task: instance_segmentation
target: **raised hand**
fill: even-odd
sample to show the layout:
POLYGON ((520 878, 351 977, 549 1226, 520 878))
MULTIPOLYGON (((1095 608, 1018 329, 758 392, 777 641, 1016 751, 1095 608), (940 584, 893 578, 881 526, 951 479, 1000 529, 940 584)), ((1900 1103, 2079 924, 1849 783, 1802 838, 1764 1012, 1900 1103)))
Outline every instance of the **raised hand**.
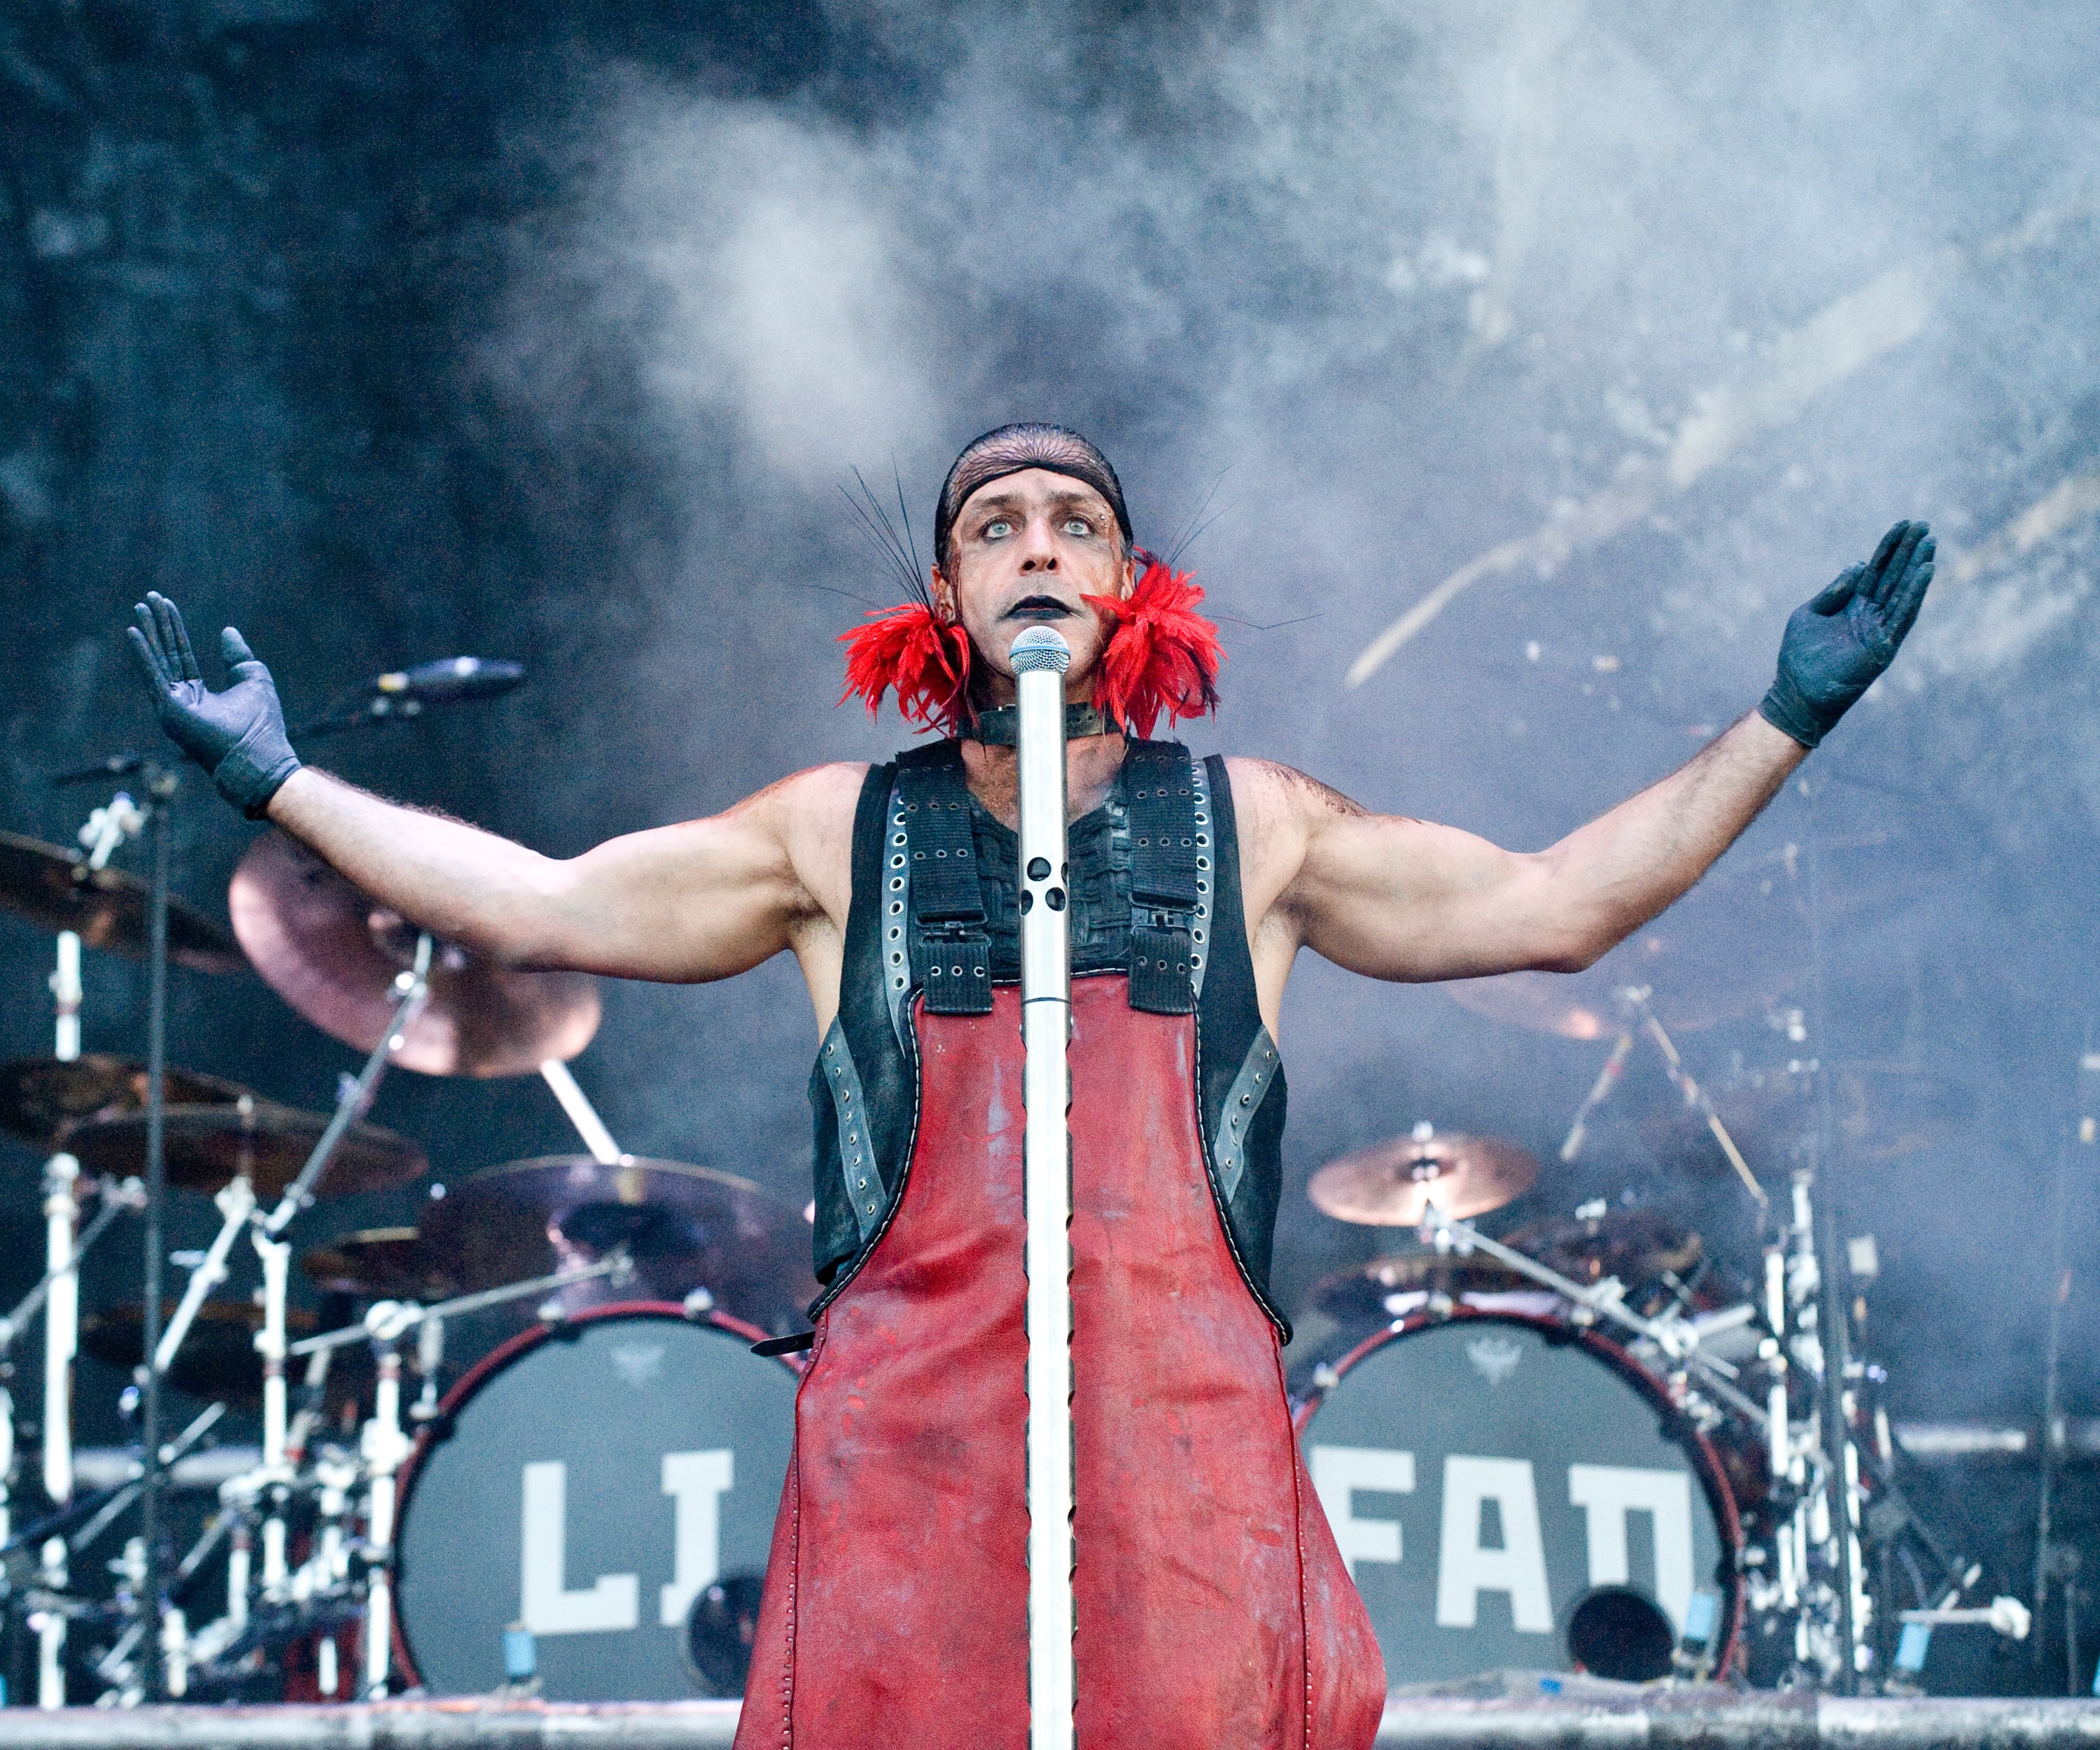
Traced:
POLYGON ((1849 566, 1823 591, 1791 615, 1783 636, 1776 679, 1759 708, 1766 719, 1803 746, 1813 748, 1891 662, 1917 616, 1934 572, 1935 543, 1923 522, 1899 522, 1886 533, 1869 562, 1849 566))
POLYGON ((267 668, 254 657, 238 631, 228 626, 222 633, 222 650, 234 681, 224 691, 213 693, 205 685, 179 611, 170 600, 150 591, 145 602, 135 606, 135 623, 126 635, 164 730, 182 751, 210 773, 222 794, 251 818, 261 818, 271 798, 300 765, 289 743, 277 693, 267 668))

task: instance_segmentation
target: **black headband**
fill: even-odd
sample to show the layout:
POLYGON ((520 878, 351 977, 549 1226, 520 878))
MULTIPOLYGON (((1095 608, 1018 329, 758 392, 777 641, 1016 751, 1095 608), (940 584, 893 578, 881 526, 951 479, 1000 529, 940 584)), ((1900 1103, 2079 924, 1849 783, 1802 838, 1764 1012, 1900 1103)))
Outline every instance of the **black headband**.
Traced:
POLYGON ((935 562, 946 568, 953 525, 969 497, 995 481, 1022 471, 1041 469, 1073 478, 1097 491, 1111 508, 1127 548, 1134 546, 1134 534, 1118 478, 1105 457, 1088 439, 1066 428, 1034 422, 1000 427, 977 439, 964 449, 948 474, 937 505, 934 524, 935 562))

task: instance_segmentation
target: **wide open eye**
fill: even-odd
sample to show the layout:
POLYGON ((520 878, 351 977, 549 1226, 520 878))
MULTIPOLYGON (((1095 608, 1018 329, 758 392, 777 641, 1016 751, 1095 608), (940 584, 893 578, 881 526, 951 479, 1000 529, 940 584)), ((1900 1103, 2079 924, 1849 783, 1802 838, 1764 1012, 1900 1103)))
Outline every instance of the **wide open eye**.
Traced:
POLYGON ((1013 525, 1010 520, 1004 517, 998 517, 986 523, 981 532, 983 537, 991 539, 1004 538, 1013 532, 1013 525))
POLYGON ((1063 525, 1063 532, 1069 536, 1078 537, 1089 536, 1094 532, 1092 524, 1083 518, 1074 516, 1067 518, 1063 525))

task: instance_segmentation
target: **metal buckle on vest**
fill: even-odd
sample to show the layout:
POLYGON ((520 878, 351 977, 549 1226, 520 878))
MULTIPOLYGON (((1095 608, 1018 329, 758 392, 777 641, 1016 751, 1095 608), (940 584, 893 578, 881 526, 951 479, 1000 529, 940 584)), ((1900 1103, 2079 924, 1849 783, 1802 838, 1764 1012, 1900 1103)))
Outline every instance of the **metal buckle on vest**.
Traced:
POLYGON ((979 924, 922 925, 916 935, 922 957, 922 987, 926 1010, 935 1014, 985 1014, 993 1010, 989 939, 979 924))
POLYGON ((1132 904, 1128 999, 1130 1006, 1139 1012, 1163 1014, 1192 1013, 1195 1006, 1191 959, 1193 950, 1192 913, 1187 910, 1132 904))

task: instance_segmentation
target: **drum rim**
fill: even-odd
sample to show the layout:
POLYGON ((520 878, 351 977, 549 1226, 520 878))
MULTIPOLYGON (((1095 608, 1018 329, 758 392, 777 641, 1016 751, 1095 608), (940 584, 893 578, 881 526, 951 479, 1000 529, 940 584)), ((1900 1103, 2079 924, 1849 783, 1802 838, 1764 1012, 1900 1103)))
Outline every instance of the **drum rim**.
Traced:
MULTIPOLYGON (((438 1416, 417 1435, 412 1450, 397 1474, 394 1532, 388 1560, 390 1633, 396 1667, 412 1686, 421 1686, 424 1680, 415 1662, 401 1612, 399 1563, 406 1519, 426 1459, 436 1445, 439 1432, 485 1382, 521 1355, 579 1326, 618 1318, 667 1319, 690 1325, 710 1325, 748 1343, 767 1340, 766 1331, 716 1307, 695 1312, 679 1302, 653 1301, 619 1302, 589 1307, 552 1322, 539 1323, 505 1339, 470 1368, 440 1399, 438 1416)), ((761 1356, 757 1359, 776 1361, 799 1381, 805 1368, 799 1356, 761 1356)))
POLYGON ((1563 1318, 1503 1308, 1479 1308, 1460 1304, 1438 1314, 1423 1308, 1377 1329, 1331 1364, 1332 1384, 1316 1384, 1293 1414, 1293 1429, 1302 1451, 1312 1416, 1350 1372, 1374 1351, 1423 1329, 1468 1320, 1526 1325, 1558 1341, 1577 1343, 1620 1375, 1690 1441, 1697 1457, 1694 1470, 1720 1524, 1728 1577, 1727 1634, 1711 1668, 1717 1681, 1736 1657, 1745 1624, 1746 1588, 1740 1561, 1745 1545, 1740 1515, 1717 1448, 1705 1431, 1670 1398, 1665 1383, 1636 1357, 1600 1332, 1563 1318))

